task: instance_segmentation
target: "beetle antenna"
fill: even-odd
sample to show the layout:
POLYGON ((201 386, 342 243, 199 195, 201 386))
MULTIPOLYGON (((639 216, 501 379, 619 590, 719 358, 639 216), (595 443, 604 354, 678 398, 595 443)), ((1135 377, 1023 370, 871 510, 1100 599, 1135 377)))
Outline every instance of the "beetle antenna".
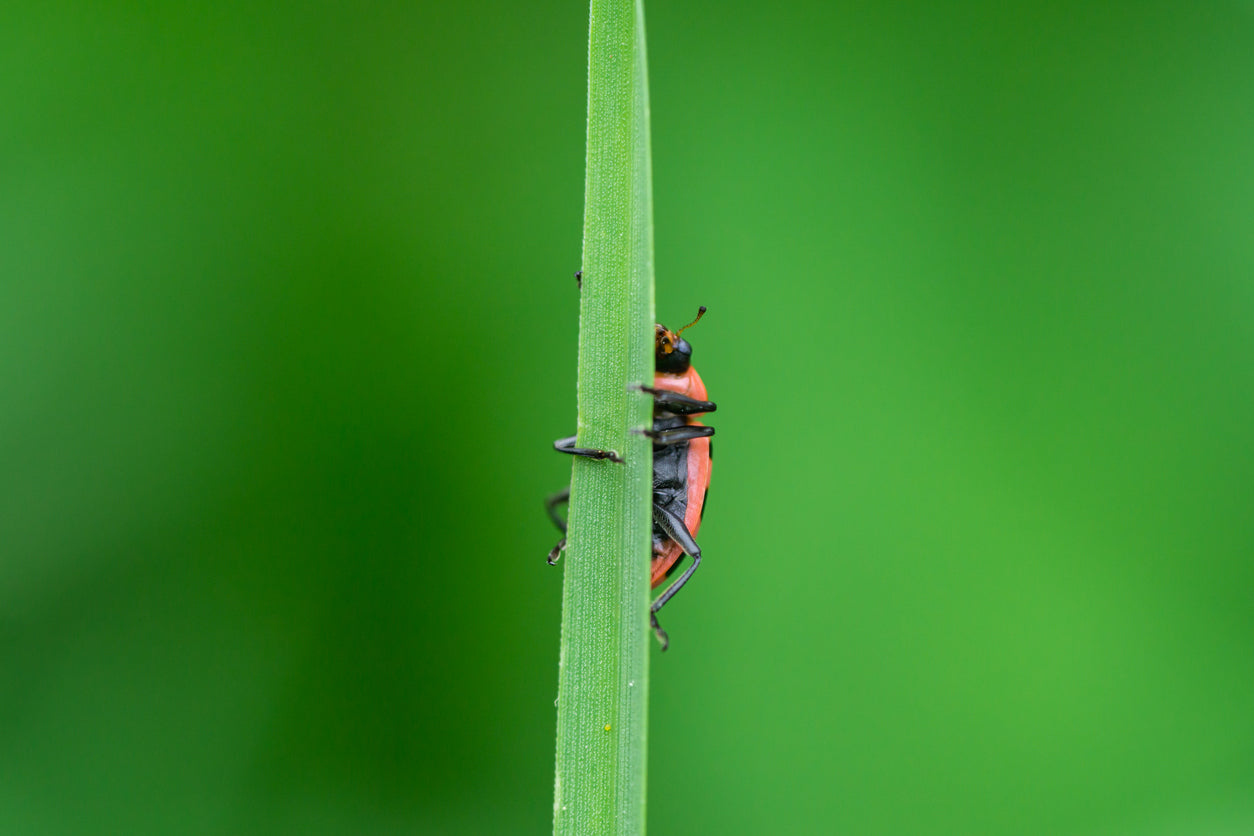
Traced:
POLYGON ((707 310, 706 306, 700 306, 697 317, 693 321, 676 332, 677 338, 684 331, 693 326, 700 320, 707 310))

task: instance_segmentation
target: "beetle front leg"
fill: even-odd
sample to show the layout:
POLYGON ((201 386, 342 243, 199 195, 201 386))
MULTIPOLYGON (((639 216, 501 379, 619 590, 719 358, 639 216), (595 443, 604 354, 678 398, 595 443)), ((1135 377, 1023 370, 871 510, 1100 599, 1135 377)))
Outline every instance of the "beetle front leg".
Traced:
POLYGON ((677 415, 686 415, 706 413, 716 411, 718 404, 708 401, 701 401, 679 393, 642 385, 632 385, 631 389, 652 395, 656 407, 677 415))
POLYGON ((607 460, 617 463, 625 463, 616 451, 575 447, 577 436, 564 438, 554 441, 554 449, 560 452, 576 455, 598 460, 607 460))

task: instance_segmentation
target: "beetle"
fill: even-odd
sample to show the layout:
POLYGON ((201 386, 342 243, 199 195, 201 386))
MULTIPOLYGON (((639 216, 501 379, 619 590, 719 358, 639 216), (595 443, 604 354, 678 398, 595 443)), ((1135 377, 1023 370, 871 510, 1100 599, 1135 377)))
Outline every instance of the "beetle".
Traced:
MULTIPOLYGON (((669 645, 668 634, 661 628, 656 614, 684 586, 700 564, 702 553, 695 539, 701 525, 710 478, 714 428, 702 424, 696 416, 716 411, 717 405, 709 400, 706 387, 691 362, 692 346, 680 335, 699 321, 708 309, 702 305, 695 320, 675 332, 658 323, 655 330, 655 375, 652 387, 641 385, 631 387, 654 398, 652 429, 643 431, 653 441, 653 466, 651 587, 656 589, 674 574, 684 554, 692 559, 685 571, 654 600, 650 609, 650 623, 664 651, 669 645)), ((576 447, 576 436, 555 440, 556 451, 618 463, 624 461, 615 451, 576 447)), ((566 523, 556 512, 556 507, 569 501, 570 487, 547 499, 546 508, 555 525, 565 536, 566 523)), ((564 535, 549 553, 548 563, 555 564, 567 542, 564 535)))

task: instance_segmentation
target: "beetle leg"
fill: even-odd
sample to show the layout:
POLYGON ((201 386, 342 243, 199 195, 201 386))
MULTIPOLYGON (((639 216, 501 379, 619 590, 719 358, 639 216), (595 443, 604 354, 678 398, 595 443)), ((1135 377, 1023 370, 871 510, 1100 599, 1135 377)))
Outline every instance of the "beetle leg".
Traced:
POLYGON ((602 460, 606 459, 618 463, 624 463, 624 460, 615 451, 575 447, 576 435, 565 438, 559 439, 554 442, 554 448, 559 452, 602 460))
POLYGON ((555 510, 558 505, 569 503, 570 491, 569 486, 563 490, 548 497, 545 502, 546 510, 551 519, 557 528, 564 534, 567 529, 567 524, 561 517, 557 515, 555 510))
POLYGON ((660 626, 656 614, 686 583, 700 565, 701 557, 701 549, 680 518, 662 506, 654 504, 654 520, 666 534, 678 543, 686 554, 692 558, 692 562, 680 577, 665 590, 652 604, 650 610, 650 622, 664 650, 669 646, 668 636, 660 626))
POLYGON ((700 564, 700 554, 693 556, 693 562, 686 570, 652 605, 650 609, 650 620, 657 636, 662 645, 662 649, 666 650, 669 644, 668 636, 659 623, 656 614, 686 583, 700 564))
POLYGON ((655 613, 659 611, 686 583, 699 566, 701 558, 699 553, 692 556, 692 563, 676 581, 668 587, 664 593, 655 600, 651 607, 651 612, 655 613))
POLYGON ((642 385, 634 385, 631 389, 652 395, 656 406, 668 412, 678 415, 686 415, 713 412, 717 409, 716 403, 707 401, 700 401, 682 394, 642 385))
MULTIPOLYGON (((698 562, 701 556, 701 549, 685 525, 682 519, 663 506, 653 503, 654 520, 666 535, 679 544, 685 553, 691 556, 698 562)), ((664 596, 669 598, 673 591, 664 596)), ((662 603, 666 603, 663 598, 662 603)))
POLYGON ((555 565, 560 557, 561 553, 566 548, 567 539, 564 535, 553 548, 548 555, 547 561, 549 565, 555 565))
POLYGON ((549 565, 555 565, 566 545, 567 539, 565 535, 567 530, 567 523, 556 514, 555 509, 557 505, 569 502, 570 488, 565 489, 551 496, 546 501, 546 509, 551 519, 563 534, 563 536, 548 554, 547 561, 549 565))
POLYGON ((668 650, 669 645, 669 638, 667 633, 660 625, 655 612, 650 611, 650 623, 658 639, 662 646, 662 651, 668 650))
POLYGON ((563 490, 547 498, 545 505, 550 518, 563 534, 563 536, 548 554, 547 561, 550 565, 555 565, 566 545, 567 539, 565 535, 567 530, 567 523, 556 514, 556 505, 569 503, 570 491, 569 486, 563 490))
POLYGON ((687 425, 679 427, 671 428, 658 431, 650 430, 640 430, 641 434, 645 435, 652 439, 655 445, 666 445, 689 441, 693 439, 711 437, 715 432, 715 428, 701 425, 687 425))
POLYGON ((650 610, 650 621, 657 637, 662 644, 664 651, 669 645, 668 636, 659 623, 656 614, 686 583, 700 565, 701 557, 701 549, 680 518, 665 508, 655 504, 653 507, 655 520, 665 533, 679 544, 685 553, 692 557, 692 563, 676 581, 670 585, 666 589, 652 604, 650 610))

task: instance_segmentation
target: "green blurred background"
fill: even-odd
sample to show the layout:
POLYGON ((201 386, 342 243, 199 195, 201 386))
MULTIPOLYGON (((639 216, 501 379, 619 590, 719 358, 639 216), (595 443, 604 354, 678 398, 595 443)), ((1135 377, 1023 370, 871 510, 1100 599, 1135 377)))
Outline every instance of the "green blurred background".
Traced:
MULTIPOLYGON (((719 455, 702 542, 707 564, 667 612, 672 650, 653 659, 650 824, 653 834, 1254 834, 1254 8, 1249 3, 881 4, 802 2, 783 7, 701 0, 649 6, 659 319, 677 326, 704 303, 711 313, 690 336, 718 411, 719 455)), ((571 470, 548 442, 572 429, 583 184, 587 8, 579 3, 14 4, 0 13, 0 831, 7 834, 541 834, 550 831, 561 573, 543 565, 554 536, 540 502, 571 470)))

